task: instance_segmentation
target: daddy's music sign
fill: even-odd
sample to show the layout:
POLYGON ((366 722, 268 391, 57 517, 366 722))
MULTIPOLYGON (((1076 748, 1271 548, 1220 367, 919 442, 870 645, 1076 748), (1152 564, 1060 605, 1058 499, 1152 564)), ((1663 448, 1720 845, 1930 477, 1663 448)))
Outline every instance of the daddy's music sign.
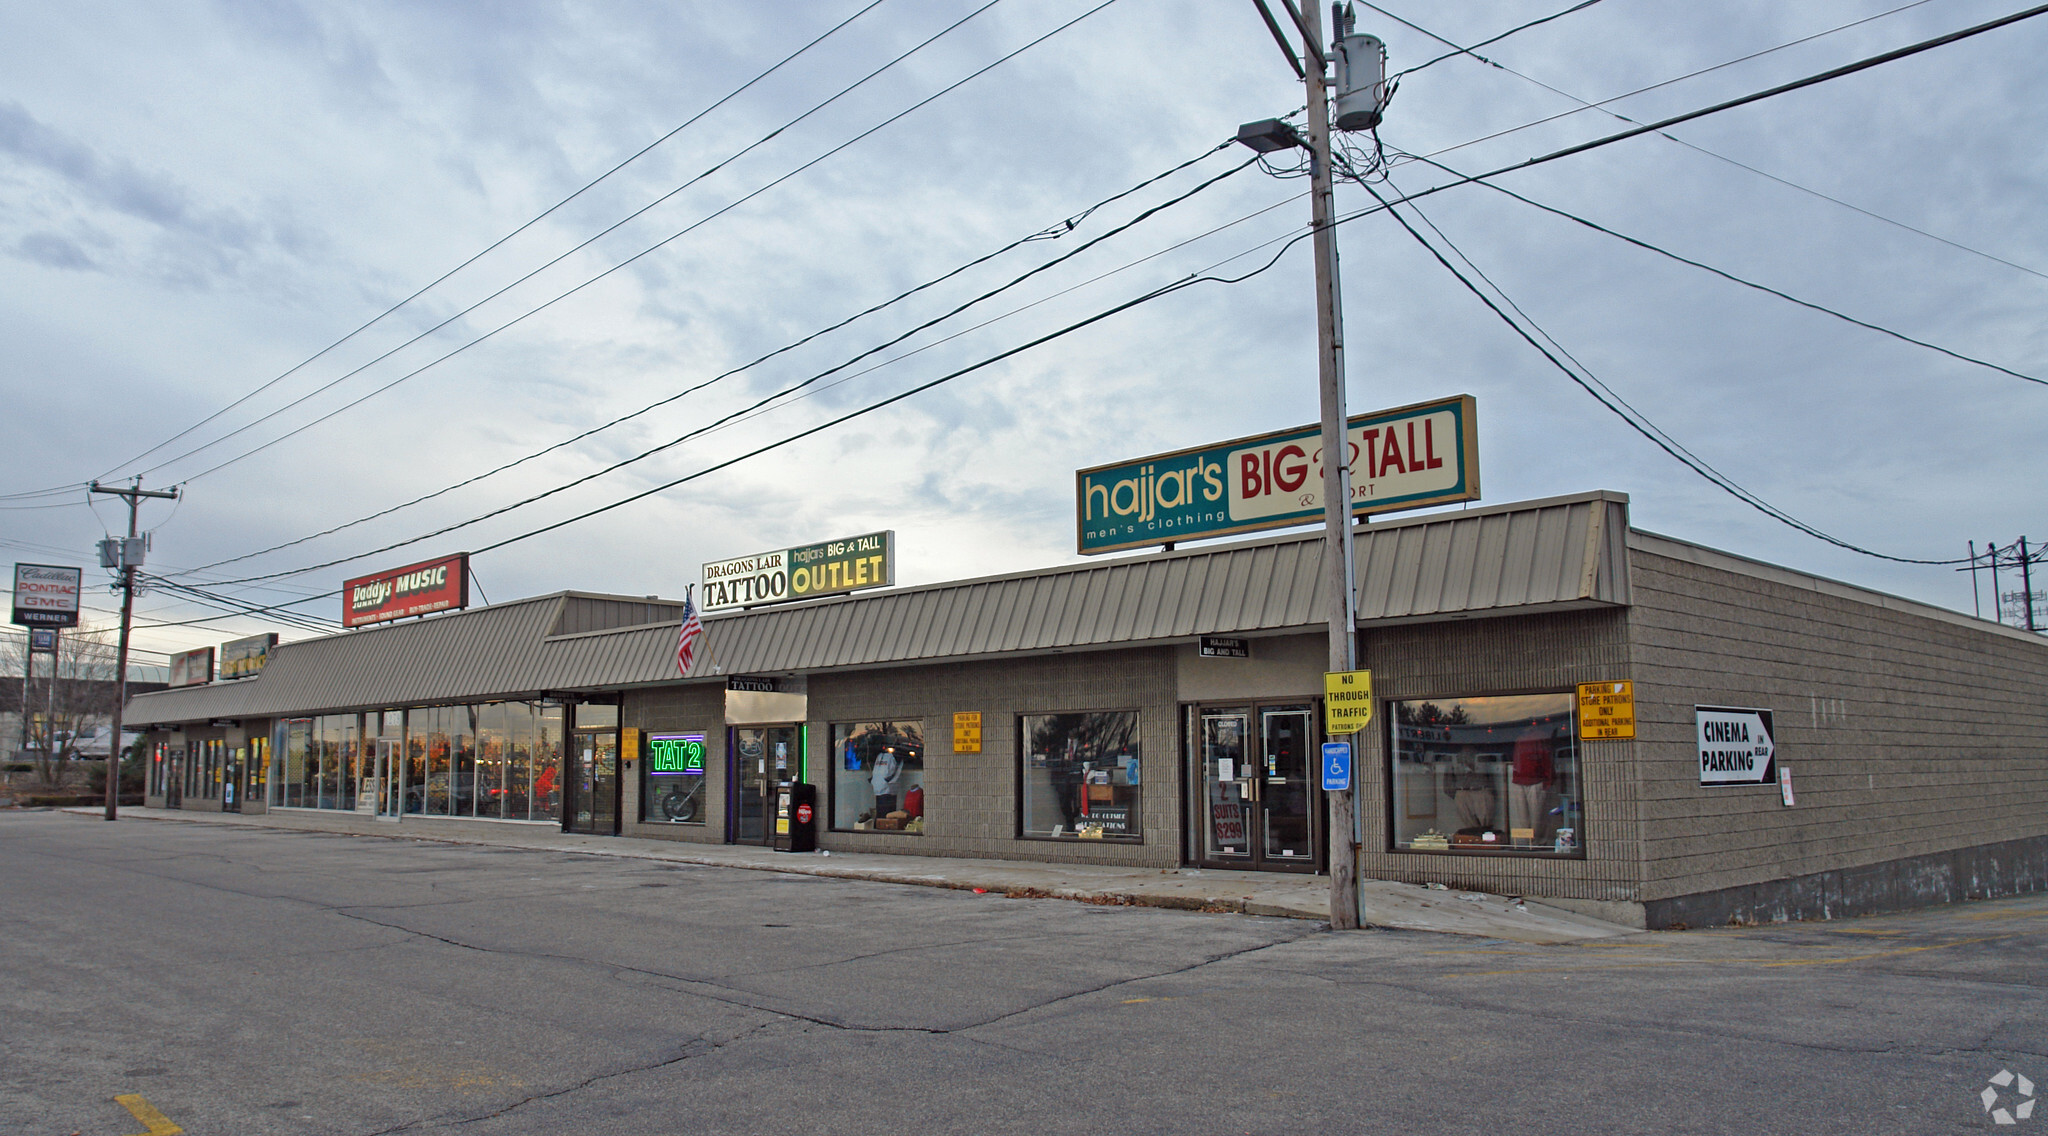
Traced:
POLYGON ((467 552, 345 582, 343 587, 344 625, 350 628, 467 606, 467 552))

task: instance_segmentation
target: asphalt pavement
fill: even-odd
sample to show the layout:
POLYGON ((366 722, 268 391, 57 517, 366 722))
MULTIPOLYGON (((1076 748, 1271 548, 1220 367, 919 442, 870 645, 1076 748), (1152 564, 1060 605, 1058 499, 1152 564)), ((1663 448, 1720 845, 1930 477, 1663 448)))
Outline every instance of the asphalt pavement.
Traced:
POLYGON ((121 1136, 161 1134, 845 1133, 1935 1133, 2048 1129, 2048 1116, 2019 1115, 2033 1091, 2048 1095, 2048 896, 1828 923, 1614 936, 1546 944, 1403 930, 1334 933, 1313 919, 1063 900, 576 851, 236 825, 0 812, 0 902, 12 974, 0 999, 0 1132, 121 1136))

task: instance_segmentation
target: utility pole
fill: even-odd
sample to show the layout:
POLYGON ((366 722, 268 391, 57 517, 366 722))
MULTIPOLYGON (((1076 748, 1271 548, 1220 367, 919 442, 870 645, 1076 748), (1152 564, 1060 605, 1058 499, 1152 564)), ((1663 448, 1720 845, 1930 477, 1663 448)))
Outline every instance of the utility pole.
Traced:
MULTIPOLYGON (((1356 670, 1356 633, 1350 510, 1350 482, 1342 318, 1334 212, 1329 103, 1321 10, 1318 0, 1310 0, 1299 7, 1305 49, 1304 80, 1307 96, 1307 137, 1310 156, 1311 202, 1316 298, 1324 510, 1326 530, 1322 573, 1326 607, 1329 672, 1356 670)), ((1330 917, 1333 930, 1357 929, 1361 922, 1357 868, 1358 842, 1355 785, 1358 779, 1357 734, 1349 736, 1354 752, 1352 788, 1326 793, 1330 850, 1330 917)))
POLYGON ((105 774, 105 821, 117 820, 117 809, 122 722, 124 713, 133 603, 137 570, 144 559, 137 518, 139 501, 144 498, 176 499, 179 495, 177 488, 161 491, 143 490, 139 476, 130 487, 103 487, 96 481, 89 485, 90 493, 120 496, 126 499, 128 510, 127 538, 120 543, 120 563, 123 598, 117 655, 116 698, 112 712, 108 759, 105 774))
POLYGON ((2031 633, 2039 630, 2034 612, 2034 602, 2031 584, 2031 559, 2028 549, 2027 537, 2021 536, 2018 541, 2019 559, 2022 576, 2022 588, 2025 623, 2025 629, 2031 633))

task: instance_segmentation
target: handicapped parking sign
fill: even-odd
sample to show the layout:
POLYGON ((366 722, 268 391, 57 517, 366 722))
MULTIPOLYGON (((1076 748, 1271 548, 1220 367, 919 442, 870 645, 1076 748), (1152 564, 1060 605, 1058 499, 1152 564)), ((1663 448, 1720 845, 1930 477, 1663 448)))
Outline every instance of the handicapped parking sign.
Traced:
POLYGON ((1350 790, 1352 755, 1351 745, 1347 742, 1327 742, 1322 745, 1323 790, 1327 792, 1341 792, 1350 790))

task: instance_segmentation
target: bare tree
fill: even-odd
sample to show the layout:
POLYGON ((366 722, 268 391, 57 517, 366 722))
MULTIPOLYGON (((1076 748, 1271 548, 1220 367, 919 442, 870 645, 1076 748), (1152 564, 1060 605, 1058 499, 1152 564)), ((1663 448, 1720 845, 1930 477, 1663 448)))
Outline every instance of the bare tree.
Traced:
MULTIPOLYGON (((28 659, 28 637, 0 639, 0 673, 8 673, 14 696, 20 698, 27 745, 18 757, 33 764, 33 791, 60 793, 75 781, 77 760, 88 745, 109 728, 120 687, 116 680, 117 654, 111 630, 77 627, 61 631, 54 669, 47 654, 28 659), (13 676, 30 674, 24 689, 13 676)), ((109 748, 118 749, 117 740, 109 748)))

